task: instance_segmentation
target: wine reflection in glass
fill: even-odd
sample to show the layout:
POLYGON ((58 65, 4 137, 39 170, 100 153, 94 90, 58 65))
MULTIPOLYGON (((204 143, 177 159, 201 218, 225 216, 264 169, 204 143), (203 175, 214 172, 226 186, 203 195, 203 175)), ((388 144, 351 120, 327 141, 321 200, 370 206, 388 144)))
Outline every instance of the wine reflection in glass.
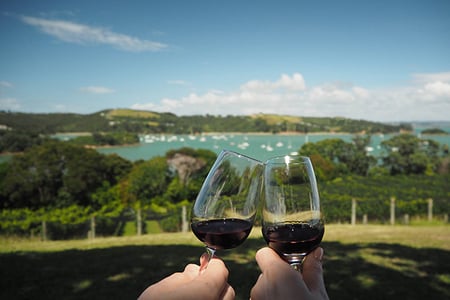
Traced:
POLYGON ((324 234, 324 223, 321 212, 319 194, 313 167, 309 158, 297 155, 287 155, 271 158, 265 162, 264 181, 264 192, 262 230, 263 236, 269 246, 273 249, 286 261, 297 270, 301 271, 301 265, 304 257, 319 245, 324 234))
MULTIPOLYGON (((262 162, 232 151, 222 150, 209 172, 195 201, 191 216, 191 228, 196 237, 206 245, 206 251, 208 255, 208 262, 217 250, 235 248, 244 242, 252 229, 261 192, 262 178, 264 167, 262 162)), ((207 264, 203 264, 201 271, 206 268, 207 264)))

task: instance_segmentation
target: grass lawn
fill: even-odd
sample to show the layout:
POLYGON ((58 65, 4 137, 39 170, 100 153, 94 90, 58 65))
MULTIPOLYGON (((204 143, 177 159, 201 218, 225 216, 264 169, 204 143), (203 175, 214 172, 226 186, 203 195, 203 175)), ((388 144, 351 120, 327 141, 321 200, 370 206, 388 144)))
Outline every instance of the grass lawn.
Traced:
MULTIPOLYGON (((190 233, 167 233, 115 238, 98 238, 94 240, 54 241, 43 241, 0 237, 0 299, 135 299, 149 285, 174 272, 182 270, 187 263, 196 262, 203 251, 203 245, 190 233)), ((328 225, 322 245, 325 250, 324 264, 326 285, 331 299, 450 299, 450 226, 428 226, 328 225)), ((236 289, 237 299, 248 299, 250 290, 260 273, 253 256, 259 248, 265 245, 258 228, 254 228, 250 237, 243 245, 235 249, 218 253, 230 270, 230 284, 236 289)))

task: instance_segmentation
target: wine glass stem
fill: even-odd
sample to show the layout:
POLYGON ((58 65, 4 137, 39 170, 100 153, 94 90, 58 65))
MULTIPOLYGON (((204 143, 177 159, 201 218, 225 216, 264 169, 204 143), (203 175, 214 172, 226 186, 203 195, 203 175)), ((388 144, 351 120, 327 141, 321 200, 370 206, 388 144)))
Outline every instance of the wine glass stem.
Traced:
POLYGON ((209 263, 209 262, 214 255, 216 250, 212 248, 208 247, 206 247, 206 261, 201 263, 200 270, 198 271, 202 272, 206 269, 209 263))
POLYGON ((302 272, 302 262, 296 262, 294 263, 290 263, 290 266, 295 270, 299 272, 302 272))

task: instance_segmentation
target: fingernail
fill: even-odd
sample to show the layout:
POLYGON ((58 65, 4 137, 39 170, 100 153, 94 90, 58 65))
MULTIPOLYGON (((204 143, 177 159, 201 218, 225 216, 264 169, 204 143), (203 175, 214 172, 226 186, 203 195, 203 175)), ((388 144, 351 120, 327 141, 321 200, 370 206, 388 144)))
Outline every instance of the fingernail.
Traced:
POLYGON ((321 262, 323 258, 323 253, 324 253, 322 248, 320 247, 319 247, 314 251, 314 255, 315 259, 316 259, 321 262))

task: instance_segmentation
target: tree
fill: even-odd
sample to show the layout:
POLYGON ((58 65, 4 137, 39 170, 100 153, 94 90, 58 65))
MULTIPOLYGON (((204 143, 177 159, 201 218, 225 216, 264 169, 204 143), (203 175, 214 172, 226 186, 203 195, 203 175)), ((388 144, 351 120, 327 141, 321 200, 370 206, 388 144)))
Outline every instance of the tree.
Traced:
POLYGON ((131 170, 133 166, 130 161, 125 159, 118 155, 113 153, 114 154, 104 155, 104 161, 106 170, 105 175, 108 182, 114 183, 119 182, 123 178, 127 176, 131 170))
POLYGON ((155 197, 163 194, 166 190, 172 176, 169 170, 165 157, 161 157, 159 156, 134 166, 128 177, 128 193, 131 193, 137 203, 150 204, 155 197))
POLYGON ((10 131, 0 130, 0 152, 21 152, 28 148, 32 147, 34 145, 41 144, 45 139, 40 137, 38 134, 31 132, 14 131, 10 131))
POLYGON ((1 190, 5 200, 1 207, 27 207, 35 209, 42 207, 64 207, 73 204, 88 206, 90 202, 90 195, 106 182, 113 186, 127 169, 126 163, 119 159, 105 156, 93 150, 53 140, 29 149, 22 154, 14 157, 11 162, 1 184, 1 190))
POLYGON ((327 180, 332 179, 347 171, 343 169, 344 165, 339 165, 339 157, 345 146, 345 141, 338 139, 327 139, 314 143, 307 143, 303 145, 299 151, 299 154, 310 157, 315 169, 316 175, 319 180, 327 180))
POLYGON ((207 175, 217 156, 215 153, 209 150, 201 149, 196 149, 184 147, 179 149, 168 151, 166 154, 167 162, 171 170, 173 170, 175 176, 168 187, 164 196, 173 203, 177 203, 186 200, 190 202, 194 201, 207 175))
POLYGON ((438 168, 440 160, 439 155, 439 145, 437 142, 430 140, 423 140, 412 135, 408 134, 401 134, 381 143, 384 150, 383 166, 389 169, 391 175, 404 174, 423 174, 427 172, 434 172, 438 168))
POLYGON ((362 136, 358 135, 353 138, 351 143, 346 145, 346 150, 340 160, 341 161, 346 164, 350 172, 353 174, 364 176, 368 175, 369 169, 376 164, 376 159, 372 156, 368 155, 366 150, 369 145, 371 140, 370 136, 362 136))
POLYGON ((334 178, 338 176, 337 171, 335 164, 324 158, 319 154, 312 154, 309 156, 313 165, 316 177, 318 181, 326 181, 334 178))
POLYGON ((368 170, 376 163, 375 158, 367 155, 366 148, 370 143, 370 137, 355 136, 352 142, 348 143, 341 139, 328 139, 313 143, 307 143, 303 145, 299 152, 301 155, 310 156, 319 178, 321 178, 325 180, 334 178, 338 176, 351 173, 364 176, 368 175, 368 170))

